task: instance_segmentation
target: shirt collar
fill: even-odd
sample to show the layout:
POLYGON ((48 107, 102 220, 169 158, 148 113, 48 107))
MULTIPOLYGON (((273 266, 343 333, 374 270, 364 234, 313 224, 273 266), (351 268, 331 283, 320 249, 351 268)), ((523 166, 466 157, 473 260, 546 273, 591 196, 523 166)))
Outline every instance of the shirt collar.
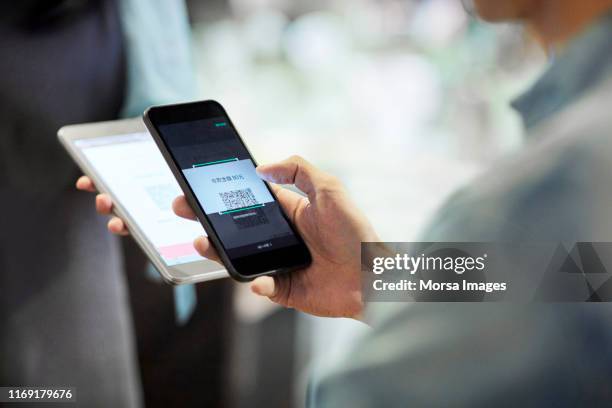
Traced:
POLYGON ((593 87, 612 72, 612 12, 601 19, 572 41, 567 48, 551 65, 531 89, 514 101, 512 105, 522 116, 526 129, 532 128, 561 110, 593 87))

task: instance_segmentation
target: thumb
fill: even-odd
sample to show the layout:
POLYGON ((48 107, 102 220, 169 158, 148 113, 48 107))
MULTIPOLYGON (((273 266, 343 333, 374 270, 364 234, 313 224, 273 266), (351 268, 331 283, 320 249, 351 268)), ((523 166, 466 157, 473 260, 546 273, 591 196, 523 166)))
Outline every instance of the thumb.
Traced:
POLYGON ((276 292, 276 286, 273 278, 269 276, 257 277, 250 285, 252 292, 260 296, 268 297, 270 298, 275 296, 276 292))
POLYGON ((257 295, 267 297, 272 301, 288 308, 291 286, 291 274, 280 274, 282 275, 268 276, 257 277, 250 285, 251 291, 257 295))
POLYGON ((277 163, 258 166, 256 170, 259 176, 263 179, 270 182, 278 184, 292 184, 305 193, 312 200, 315 191, 325 186, 331 182, 333 178, 329 175, 318 169, 300 156, 293 156, 285 160, 277 163))

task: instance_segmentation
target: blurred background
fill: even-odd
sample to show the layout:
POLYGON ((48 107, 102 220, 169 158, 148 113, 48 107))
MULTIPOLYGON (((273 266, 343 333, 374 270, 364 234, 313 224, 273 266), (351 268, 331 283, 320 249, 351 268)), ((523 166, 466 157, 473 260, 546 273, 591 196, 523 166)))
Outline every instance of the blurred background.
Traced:
MULTIPOLYGON (((522 126, 508 102, 525 89, 546 64, 546 58, 520 28, 509 24, 492 26, 472 18, 459 0, 191 0, 189 4, 201 97, 216 99, 225 106, 260 164, 298 154, 341 178, 360 207, 368 215, 383 241, 413 241, 435 210, 452 191, 522 143, 522 126)), ((316 381, 350 351, 350 346, 364 330, 360 323, 308 317, 296 312, 277 309, 235 287, 232 308, 236 319, 232 329, 225 402, 232 406, 304 406, 307 381, 316 381)))

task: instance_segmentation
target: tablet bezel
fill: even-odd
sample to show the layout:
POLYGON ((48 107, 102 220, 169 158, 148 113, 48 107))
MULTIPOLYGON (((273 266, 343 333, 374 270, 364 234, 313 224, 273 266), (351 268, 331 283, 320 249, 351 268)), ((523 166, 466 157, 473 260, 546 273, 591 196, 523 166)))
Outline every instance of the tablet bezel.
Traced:
POLYGON ((78 140, 89 139, 134 133, 148 132, 141 118, 133 118, 113 121, 68 125, 61 128, 58 132, 58 138, 73 159, 84 173, 92 179, 99 191, 108 194, 113 201, 115 214, 125 221, 131 234, 165 281, 174 285, 194 283, 229 277, 227 271, 216 262, 209 260, 197 261, 178 265, 168 266, 153 245, 123 206, 121 202, 107 186, 79 149, 74 142, 78 140))

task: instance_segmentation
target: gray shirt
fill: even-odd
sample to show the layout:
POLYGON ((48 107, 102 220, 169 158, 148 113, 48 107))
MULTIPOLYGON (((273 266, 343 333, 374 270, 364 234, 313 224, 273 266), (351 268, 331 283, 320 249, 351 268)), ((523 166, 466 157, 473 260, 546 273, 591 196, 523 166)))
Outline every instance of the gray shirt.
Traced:
MULTIPOLYGON (((542 304, 522 305, 469 303, 381 303, 369 305, 368 312, 373 322, 371 332, 358 343, 345 363, 313 389, 310 401, 316 406, 329 407, 458 406, 462 407, 519 406, 609 406, 612 400, 612 304, 542 304)), ((469 187, 455 194, 434 219, 421 241, 542 242, 612 241, 612 109, 612 16, 606 16, 578 37, 529 92, 513 104, 522 115, 528 131, 528 140, 523 151, 498 163, 469 187)))

